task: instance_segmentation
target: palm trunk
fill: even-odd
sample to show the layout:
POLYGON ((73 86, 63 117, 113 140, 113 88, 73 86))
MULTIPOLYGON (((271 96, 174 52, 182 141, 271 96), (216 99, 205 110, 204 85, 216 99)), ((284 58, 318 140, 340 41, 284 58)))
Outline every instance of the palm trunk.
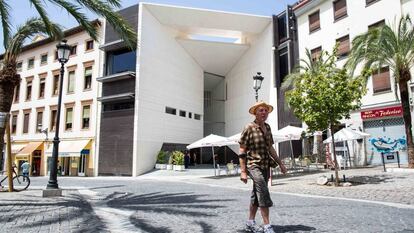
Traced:
MULTIPOLYGON (((0 112, 2 112, 9 113, 11 108, 15 86, 20 80, 20 75, 16 73, 15 64, 13 67, 13 64, 10 68, 10 66, 5 66, 8 67, 0 71, 0 112)), ((4 145, 4 140, 5 128, 0 128, 0 154, 1 156, 0 161, 4 161, 4 158, 1 152, 3 151, 4 145)))
POLYGON ((405 126, 405 130, 407 142, 408 160, 409 169, 410 168, 414 168, 414 147, 412 135, 412 123, 411 118, 409 94, 407 82, 411 80, 411 75, 409 70, 401 69, 399 73, 399 84, 400 94, 403 112, 403 117, 405 126))
POLYGON ((334 127, 331 123, 330 127, 332 140, 333 149, 332 147, 332 152, 334 156, 335 172, 335 186, 339 186, 339 179, 338 168, 339 168, 337 160, 336 152, 335 147, 334 131, 334 127))

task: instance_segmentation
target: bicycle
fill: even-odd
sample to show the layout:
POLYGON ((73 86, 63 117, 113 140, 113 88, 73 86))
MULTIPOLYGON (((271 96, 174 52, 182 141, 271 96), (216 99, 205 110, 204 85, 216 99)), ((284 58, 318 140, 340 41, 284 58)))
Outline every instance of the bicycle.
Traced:
MULTIPOLYGON (((21 191, 25 190, 29 187, 30 183, 30 179, 29 177, 25 175, 21 175, 17 174, 16 170, 16 166, 13 166, 13 190, 18 192, 21 191)), ((8 187, 8 175, 6 175, 0 182, 0 187, 8 187), (2 185, 3 181, 5 184, 5 186, 2 185)), ((6 171, 2 171, 3 174, 6 171)))

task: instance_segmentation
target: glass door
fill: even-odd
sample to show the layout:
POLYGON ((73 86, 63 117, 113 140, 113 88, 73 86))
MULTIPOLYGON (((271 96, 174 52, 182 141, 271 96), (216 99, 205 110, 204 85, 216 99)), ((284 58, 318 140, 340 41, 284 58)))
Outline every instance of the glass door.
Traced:
POLYGON ((85 176, 85 169, 87 160, 86 159, 86 154, 82 154, 82 152, 79 159, 78 172, 78 176, 85 176))

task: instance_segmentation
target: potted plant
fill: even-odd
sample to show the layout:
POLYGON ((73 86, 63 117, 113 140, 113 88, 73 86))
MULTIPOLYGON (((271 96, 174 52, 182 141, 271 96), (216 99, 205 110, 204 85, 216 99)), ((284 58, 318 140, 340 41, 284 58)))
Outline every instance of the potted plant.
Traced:
POLYGON ((174 151, 172 156, 174 161, 174 170, 177 171, 183 171, 185 170, 184 161, 184 154, 180 151, 174 151))
POLYGON ((173 170, 173 154, 172 156, 169 152, 168 154, 167 152, 168 162, 166 166, 166 169, 169 170, 173 170))
POLYGON ((157 159, 155 167, 157 169, 164 169, 162 170, 166 169, 166 163, 167 153, 165 151, 161 150, 160 150, 157 156, 157 159))

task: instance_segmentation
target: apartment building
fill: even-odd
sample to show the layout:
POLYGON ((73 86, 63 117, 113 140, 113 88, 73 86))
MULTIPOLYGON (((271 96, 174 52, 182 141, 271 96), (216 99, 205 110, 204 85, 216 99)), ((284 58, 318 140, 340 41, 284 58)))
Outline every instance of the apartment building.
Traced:
MULTIPOLYGON (((21 82, 15 89, 13 104, 11 108, 11 116, 12 152, 13 160, 18 167, 24 160, 28 160, 31 165, 30 176, 47 176, 49 159, 51 158, 57 113, 57 107, 60 78, 60 64, 57 59, 56 41, 41 38, 24 47, 17 60, 18 71, 21 76, 21 82)), ((95 41, 79 26, 65 31, 65 37, 71 47, 71 54, 69 60, 65 65, 65 72, 63 80, 62 106, 60 124, 59 162, 58 167, 61 175, 78 176, 90 176, 94 175, 95 165, 96 118, 98 85, 96 79, 99 73, 99 61, 102 52, 98 49, 99 44, 95 41)), ((100 20, 92 22, 100 29, 100 20)))
MULTIPOLYGON (((392 0, 304 0, 297 3, 294 7, 294 11, 297 18, 299 49, 299 58, 305 58, 305 49, 309 49, 314 57, 319 56, 321 50, 333 51, 334 44, 339 43, 337 64, 340 68, 346 62, 351 46, 352 40, 358 35, 366 32, 371 28, 385 24, 396 25, 401 15, 406 14, 414 15, 414 0, 396 1, 392 0)), ((365 131, 371 135, 366 140, 349 143, 349 150, 355 165, 361 165, 365 161, 369 164, 381 164, 381 152, 387 151, 392 152, 399 152, 401 163, 408 163, 406 146, 402 142, 406 139, 401 104, 396 97, 396 88, 392 72, 388 67, 384 67, 378 72, 373 74, 368 81, 368 93, 363 97, 361 109, 351 114, 351 119, 343 120, 344 126, 365 131)), ((387 162, 396 162, 397 158, 393 153, 385 158, 387 162)), ((414 85, 410 84, 413 90, 414 85)))

